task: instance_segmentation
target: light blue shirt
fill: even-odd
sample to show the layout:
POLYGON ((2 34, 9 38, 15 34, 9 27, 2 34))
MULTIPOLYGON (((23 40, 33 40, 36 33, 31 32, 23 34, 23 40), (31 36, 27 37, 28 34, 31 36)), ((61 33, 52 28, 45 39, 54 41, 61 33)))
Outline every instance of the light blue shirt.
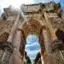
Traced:
POLYGON ((36 57, 37 53, 41 51, 40 44, 39 45, 39 40, 38 36, 34 35, 28 35, 26 39, 26 43, 27 43, 25 46, 25 51, 26 51, 28 56, 29 56, 31 60, 34 60, 36 57))

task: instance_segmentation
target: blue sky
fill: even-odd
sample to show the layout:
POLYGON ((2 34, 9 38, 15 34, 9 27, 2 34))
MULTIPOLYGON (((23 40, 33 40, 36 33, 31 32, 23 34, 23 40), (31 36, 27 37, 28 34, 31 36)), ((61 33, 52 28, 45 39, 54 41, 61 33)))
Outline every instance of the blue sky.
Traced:
POLYGON ((64 0, 60 0, 60 1, 62 8, 63 10, 64 8, 64 0))

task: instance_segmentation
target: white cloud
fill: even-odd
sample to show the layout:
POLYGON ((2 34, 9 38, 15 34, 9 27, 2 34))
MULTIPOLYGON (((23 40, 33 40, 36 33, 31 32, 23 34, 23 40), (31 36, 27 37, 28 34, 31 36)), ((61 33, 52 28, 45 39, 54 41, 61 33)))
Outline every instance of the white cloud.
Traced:
POLYGON ((20 5, 25 3, 28 4, 34 2, 31 0, 4 0, 3 5, 3 7, 9 7, 7 6, 11 5, 15 7, 20 7, 20 5))
MULTIPOLYGON (((20 5, 24 3, 27 4, 40 2, 43 2, 54 1, 52 0, 0 0, 0 6, 4 8, 5 7, 9 7, 7 6, 11 5, 15 7, 20 7, 20 5)), ((56 2, 59 2, 61 0, 54 0, 56 2)))

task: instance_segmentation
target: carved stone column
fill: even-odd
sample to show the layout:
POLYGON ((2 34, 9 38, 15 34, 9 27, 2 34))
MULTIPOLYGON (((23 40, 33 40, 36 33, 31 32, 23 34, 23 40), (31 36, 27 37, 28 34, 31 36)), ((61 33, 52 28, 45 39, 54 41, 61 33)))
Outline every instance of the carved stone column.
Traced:
POLYGON ((22 64, 24 64, 24 55, 25 43, 25 36, 23 30, 21 30, 21 38, 20 49, 19 49, 21 56, 22 64))
POLYGON ((16 31, 16 34, 15 34, 13 42, 14 48, 13 54, 10 60, 10 64, 21 64, 22 63, 21 60, 22 62, 19 49, 20 48, 21 38, 21 31, 16 31))
POLYGON ((56 29, 54 29, 49 18, 47 13, 45 12, 44 11, 45 23, 48 28, 50 32, 52 41, 55 41, 53 40, 57 39, 55 33, 56 29))
POLYGON ((44 26, 43 25, 42 32, 43 37, 44 41, 44 45, 45 47, 44 56, 43 54, 44 58, 45 64, 50 64, 49 61, 48 56, 51 50, 50 50, 51 38, 49 30, 44 26))

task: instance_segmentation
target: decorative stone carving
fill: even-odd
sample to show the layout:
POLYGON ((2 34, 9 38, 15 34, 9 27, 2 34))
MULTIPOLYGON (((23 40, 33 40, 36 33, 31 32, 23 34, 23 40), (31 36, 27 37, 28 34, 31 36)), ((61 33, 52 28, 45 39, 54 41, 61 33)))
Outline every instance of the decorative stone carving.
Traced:
POLYGON ((55 40, 51 45, 51 49, 52 49, 51 53, 49 55, 50 64, 64 64, 64 45, 61 41, 57 40, 55 40))
POLYGON ((10 61, 11 56, 13 53, 14 48, 13 48, 12 44, 8 42, 6 43, 4 43, 0 42, 0 64, 9 64, 9 59, 10 61))

